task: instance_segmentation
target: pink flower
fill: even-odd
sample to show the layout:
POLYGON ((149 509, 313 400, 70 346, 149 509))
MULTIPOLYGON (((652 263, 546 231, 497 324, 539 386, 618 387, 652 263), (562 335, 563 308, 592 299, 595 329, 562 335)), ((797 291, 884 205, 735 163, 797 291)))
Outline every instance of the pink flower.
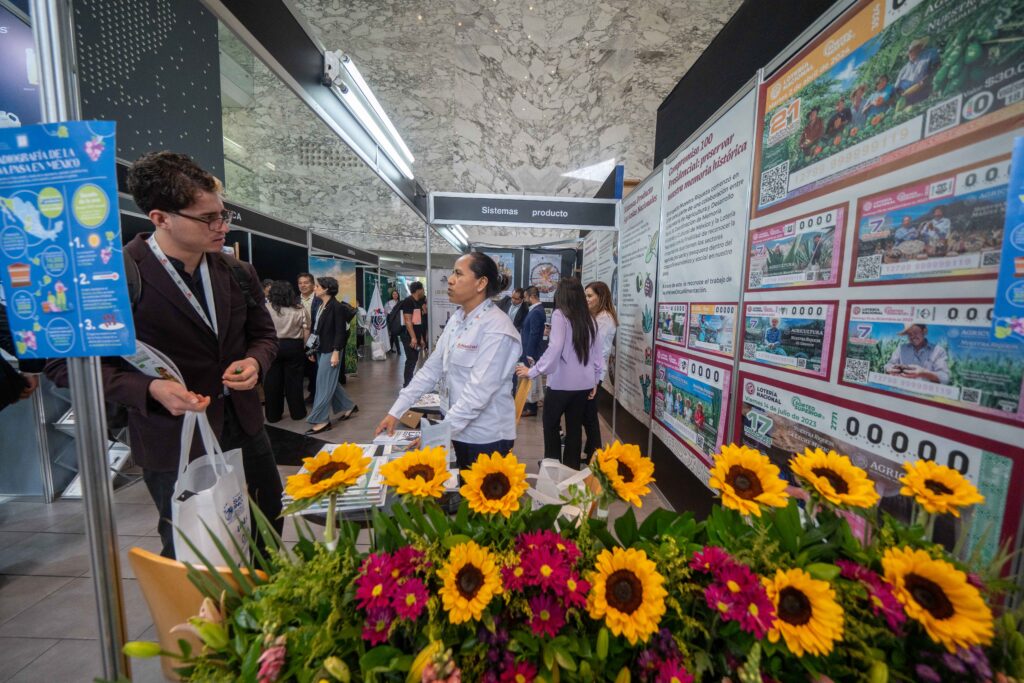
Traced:
POLYGON ((578 547, 573 541, 566 539, 556 532, 549 530, 543 530, 534 532, 526 532, 518 536, 516 545, 521 553, 531 550, 545 548, 554 550, 563 556, 568 564, 573 564, 580 558, 581 553, 578 547))
POLYGON ((569 573, 568 568, 564 562, 564 558, 558 554, 556 550, 547 548, 536 548, 528 553, 523 559, 522 563, 525 569, 526 581, 527 585, 531 585, 550 590, 557 591, 564 590, 569 573))
POLYGON ((279 636, 274 642, 274 646, 267 649, 261 654, 258 660, 259 668, 257 676, 258 683, 272 683, 278 679, 286 659, 286 648, 284 636, 279 636))
POLYGON ((546 634, 550 637, 555 637, 565 623, 564 609, 556 598, 545 592, 538 596, 529 599, 529 604, 532 615, 530 622, 530 626, 534 633, 538 635, 546 634))
POLYGON ((656 683, 693 683, 694 679, 680 662, 673 660, 669 660, 660 666, 655 679, 656 683))
POLYGON ((361 576, 356 579, 356 590, 355 595, 357 603, 364 610, 387 607, 394 593, 396 586, 394 579, 389 575, 382 575, 377 573, 361 576))
POLYGON ((423 553, 412 546, 406 546, 392 553, 390 564, 392 576, 401 582, 403 577, 411 576, 414 572, 422 568, 423 562, 423 553))
POLYGON ((105 148, 105 145, 100 137, 95 137, 85 143, 85 149, 86 153, 93 162, 98 160, 105 148))
POLYGON ((537 675, 537 669, 535 665, 529 662, 516 662, 512 667, 508 667, 503 670, 498 679, 500 683, 534 683, 537 675))
POLYGON ((724 621, 737 621, 742 630, 752 634, 759 639, 765 637, 775 618, 774 608, 764 588, 748 566, 737 564, 733 564, 721 568, 718 581, 709 585, 705 591, 705 599, 709 607, 717 612, 724 621))
POLYGON ((390 628, 393 621, 394 615, 390 609, 384 608, 376 608, 369 611, 368 617, 362 635, 363 639, 374 645, 378 645, 388 640, 390 628))
POLYGON ((403 618, 413 620, 417 619, 425 607, 429 597, 425 586, 420 578, 410 578, 398 587, 392 602, 393 607, 399 616, 403 618))
POLYGON ((569 576, 566 580, 564 589, 561 591, 561 595, 567 607, 577 607, 582 608, 586 606, 587 598, 590 588, 590 584, 586 580, 581 578, 576 572, 571 572, 569 576))
POLYGON ((836 560, 835 564, 839 567, 843 578, 860 582, 865 588, 868 594, 868 599, 874 616, 883 616, 891 630, 898 635, 907 618, 903 608, 893 592, 892 586, 879 575, 868 568, 848 560, 836 560))
POLYGON ((511 591, 520 590, 526 585, 526 573, 521 563, 501 568, 504 588, 511 591))
POLYGON ((715 576, 725 567, 735 563, 732 557, 722 548, 715 546, 705 546, 702 550, 695 553, 690 563, 691 569, 705 573, 709 573, 715 576))

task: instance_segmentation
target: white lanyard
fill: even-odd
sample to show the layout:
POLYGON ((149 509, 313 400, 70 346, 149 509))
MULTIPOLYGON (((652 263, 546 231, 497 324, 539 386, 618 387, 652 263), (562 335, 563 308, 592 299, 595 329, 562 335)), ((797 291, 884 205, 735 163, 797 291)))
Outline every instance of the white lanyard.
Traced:
POLYGON ((313 333, 317 335, 319 334, 318 325, 322 315, 327 305, 321 301, 321 304, 318 308, 313 324, 313 333))
POLYGON ((173 281, 201 318, 217 336, 218 330, 216 312, 212 286, 207 259, 205 253, 199 265, 207 306, 212 316, 208 316, 189 287, 185 283, 157 242, 155 235, 151 235, 147 242, 156 257, 173 281))

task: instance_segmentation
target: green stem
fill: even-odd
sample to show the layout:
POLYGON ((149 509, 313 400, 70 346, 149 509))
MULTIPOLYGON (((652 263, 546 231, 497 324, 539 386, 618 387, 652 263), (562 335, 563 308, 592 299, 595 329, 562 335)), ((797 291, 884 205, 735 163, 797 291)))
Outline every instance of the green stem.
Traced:
POLYGON ((337 543, 335 530, 336 520, 336 514, 337 492, 330 492, 328 510, 324 535, 324 542, 326 547, 332 551, 336 549, 337 543))
POLYGON ((925 513, 926 517, 925 526, 925 538, 929 541, 933 541, 934 530, 936 519, 938 515, 925 513))

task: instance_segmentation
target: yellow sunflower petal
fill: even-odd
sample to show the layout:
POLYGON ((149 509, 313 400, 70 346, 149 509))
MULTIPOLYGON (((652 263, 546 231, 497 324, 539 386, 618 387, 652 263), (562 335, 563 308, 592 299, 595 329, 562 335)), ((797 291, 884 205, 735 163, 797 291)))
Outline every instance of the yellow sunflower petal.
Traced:
POLYGON ((385 484, 395 489, 400 495, 411 495, 417 497, 427 497, 440 498, 444 491, 445 484, 449 477, 447 466, 447 457, 445 447, 437 447, 420 449, 409 451, 399 458, 383 465, 381 469, 385 484))
POLYGON ((774 643, 781 637, 794 655, 801 657, 805 654, 826 655, 831 652, 836 642, 842 640, 844 615, 842 608, 835 598, 835 591, 828 582, 815 579, 802 569, 792 569, 785 571, 778 569, 774 578, 761 578, 766 591, 776 610, 776 619, 769 633, 769 640, 774 643))
POLYGON ((922 550, 891 548, 885 551, 882 561, 885 578, 893 587, 896 597, 903 605, 907 615, 921 624, 932 640, 945 646, 949 652, 977 645, 989 645, 992 641, 994 632, 992 612, 977 589, 968 582, 966 574, 944 560, 934 558, 922 550))
POLYGON ((588 595, 588 613, 596 620, 603 620, 613 634, 623 636, 632 644, 647 641, 650 636, 658 631, 660 621, 666 610, 664 580, 655 563, 647 558, 643 550, 616 548, 602 551, 595 562, 595 570, 590 573, 591 590, 588 595))
POLYGON ((762 506, 785 507, 788 503, 787 483, 779 477, 780 469, 758 451, 746 446, 724 445, 715 459, 715 464, 710 473, 710 487, 719 490, 723 506, 736 510, 742 514, 760 516, 762 506))
POLYGON ((480 455, 470 469, 460 471, 465 483, 460 489, 460 493, 467 501, 469 506, 473 511, 484 514, 500 513, 507 518, 520 507, 520 499, 528 487, 526 480, 526 467, 511 453, 505 456, 497 452, 489 456, 480 455))
POLYGON ((439 593, 444 609, 448 612, 449 620, 453 625, 472 620, 479 620, 493 597, 501 593, 502 586, 497 558, 487 548, 470 541, 454 546, 450 551, 448 561, 439 569, 438 574, 443 583, 439 593))
POLYGON ((880 498, 873 483, 864 470, 853 465, 849 458, 832 450, 825 452, 819 448, 812 449, 806 448, 803 454, 796 454, 790 461, 790 467, 793 473, 803 479, 823 498, 834 505, 867 508, 876 504, 880 498))
POLYGON ((617 439, 612 445, 596 451, 595 455, 600 470, 610 484, 616 495, 621 499, 642 508, 642 497, 650 492, 649 484, 654 482, 653 473, 654 469, 653 462, 642 455, 638 446, 631 444, 623 445, 617 439))
POLYGON ((902 463, 907 473, 899 479, 903 485, 900 492, 903 496, 913 497, 929 514, 951 514, 959 518, 961 508, 976 504, 984 503, 984 498, 972 483, 956 470, 930 461, 920 460, 913 463, 902 463))

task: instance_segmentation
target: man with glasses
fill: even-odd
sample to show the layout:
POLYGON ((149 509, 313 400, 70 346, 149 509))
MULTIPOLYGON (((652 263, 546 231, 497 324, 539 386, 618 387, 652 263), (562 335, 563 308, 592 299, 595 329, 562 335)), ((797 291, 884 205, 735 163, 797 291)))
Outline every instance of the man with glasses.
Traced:
MULTIPOLYGON (((144 155, 129 168, 127 183, 135 201, 156 228, 152 234, 139 234, 123 250, 137 264, 141 291, 132 309, 138 339, 168 355, 182 373, 184 384, 143 374, 121 359, 104 359, 101 367, 107 399, 128 407, 128 425, 133 458, 143 471, 143 477, 160 515, 158 528, 163 544, 162 555, 173 558, 173 532, 170 520, 172 495, 177 475, 183 414, 205 410, 225 452, 240 447, 250 495, 269 520, 280 527, 282 487, 255 386, 278 353, 275 326, 262 301, 260 281, 253 267, 221 252, 234 214, 223 207, 220 182, 186 156, 166 151, 144 155)), ((58 384, 67 384, 64 363, 54 362, 46 370, 58 384)), ((200 446, 194 446, 193 457, 199 455, 200 446)))

